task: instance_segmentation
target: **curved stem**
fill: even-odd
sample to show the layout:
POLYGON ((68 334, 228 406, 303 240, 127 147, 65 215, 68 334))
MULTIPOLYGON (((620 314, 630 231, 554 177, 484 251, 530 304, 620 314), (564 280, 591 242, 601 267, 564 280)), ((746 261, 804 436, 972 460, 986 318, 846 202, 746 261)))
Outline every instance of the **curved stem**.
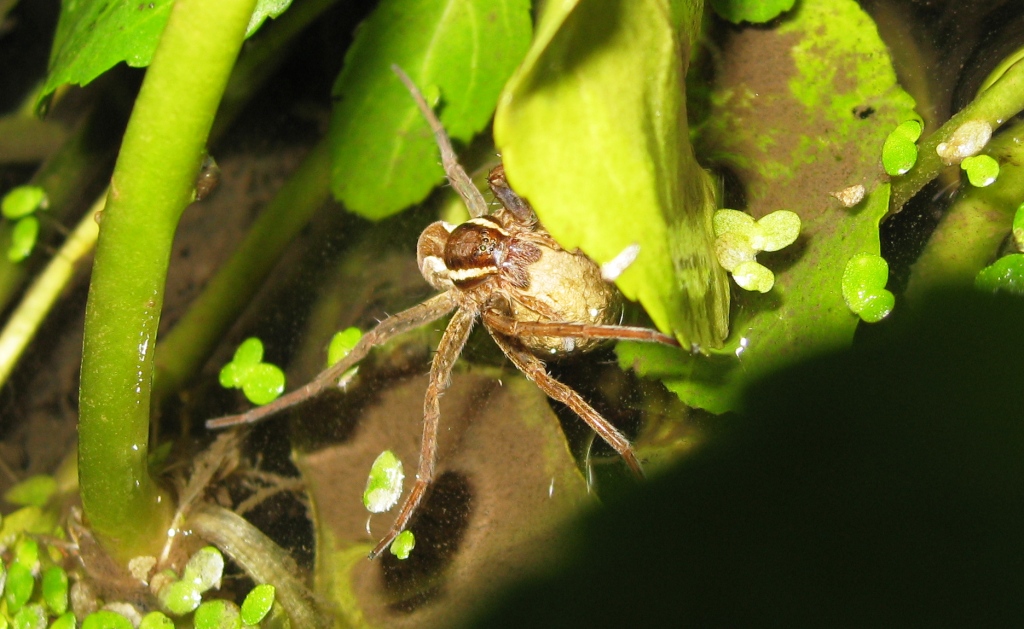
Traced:
POLYGON ((83 506, 93 530, 113 555, 122 559, 158 552, 174 509, 147 471, 149 407, 155 342, 172 239, 179 217, 190 200, 213 119, 257 0, 177 0, 135 104, 112 179, 106 208, 103 212, 86 313, 80 397, 79 466, 83 506))

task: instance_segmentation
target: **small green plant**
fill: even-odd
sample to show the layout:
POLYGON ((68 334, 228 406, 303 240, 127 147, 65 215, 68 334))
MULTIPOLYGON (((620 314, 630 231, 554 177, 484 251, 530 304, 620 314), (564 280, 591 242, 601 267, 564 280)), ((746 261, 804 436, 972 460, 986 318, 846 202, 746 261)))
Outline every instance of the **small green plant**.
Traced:
POLYGON ((902 175, 909 171, 917 162, 918 150, 916 143, 922 132, 923 127, 918 120, 909 120, 902 123, 888 135, 883 145, 882 154, 882 161, 885 172, 891 176, 902 175))
POLYGON ((400 560, 406 560, 415 546, 415 537, 412 531, 407 529, 398 534, 398 535, 392 543, 389 550, 394 556, 400 560))
POLYGON ((723 209, 715 212, 713 222, 716 239, 715 244, 716 255, 721 266, 731 273, 738 286, 746 290, 764 293, 770 291, 775 282, 774 273, 756 261, 756 255, 763 251, 777 251, 793 243, 800 233, 800 217, 794 213, 784 210, 775 211, 756 221, 748 214, 735 210, 723 209))
POLYGON ((997 180, 1000 169, 998 161, 989 155, 982 154, 968 157, 961 162, 961 169, 965 171, 972 186, 979 187, 986 187, 992 184, 997 180))
POLYGON ((257 338, 248 338, 237 349, 232 360, 221 369, 219 379, 222 386, 226 388, 237 388, 242 390, 248 400, 255 404, 262 405, 271 402, 281 395, 286 385, 284 372, 275 365, 263 362, 263 343, 257 338))
POLYGON ((884 288, 888 280, 888 263, 880 256, 869 254, 861 254, 850 259, 845 268, 842 280, 842 293, 849 309, 866 322, 873 323, 880 321, 889 315, 895 305, 895 296, 884 288))
POLYGON ((28 257, 34 248, 39 232, 39 220, 33 215, 37 210, 46 209, 49 203, 46 193, 41 187, 27 185, 17 187, 8 192, 0 203, 0 210, 3 216, 9 220, 15 221, 11 236, 11 243, 7 253, 9 261, 18 262, 28 257))
POLYGON ((363 497, 363 505, 372 513, 383 513, 394 507, 402 492, 404 478, 403 463, 389 450, 385 450, 375 459, 371 467, 363 497))

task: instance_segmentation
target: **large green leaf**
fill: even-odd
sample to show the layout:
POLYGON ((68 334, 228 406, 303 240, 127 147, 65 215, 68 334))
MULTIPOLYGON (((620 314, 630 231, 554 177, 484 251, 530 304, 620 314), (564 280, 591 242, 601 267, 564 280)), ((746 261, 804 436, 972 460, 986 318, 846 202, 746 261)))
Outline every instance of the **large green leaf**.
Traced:
POLYGON ((134 67, 148 66, 170 13, 174 0, 64 0, 51 55, 49 74, 41 95, 45 96, 61 85, 67 83, 85 85, 122 60, 134 67))
POLYGON ((728 282, 712 251, 711 215, 715 204, 711 180, 696 162, 689 143, 683 82, 688 59, 692 24, 699 21, 701 2, 670 3, 665 0, 550 2, 540 20, 538 35, 526 60, 506 89, 495 118, 495 135, 512 186, 533 204, 543 224, 564 247, 580 249, 600 263, 606 263, 630 245, 639 244, 639 257, 616 282, 628 298, 640 301, 658 327, 676 334, 685 345, 716 346, 727 332, 728 282))
POLYGON ((744 384, 769 371, 851 341, 859 319, 846 307, 840 290, 845 263, 857 253, 879 254, 878 223, 888 208, 889 189, 879 159, 886 135, 902 121, 915 117, 912 99, 899 87, 886 49, 868 15, 852 0, 806 0, 775 29, 751 28, 736 31, 724 43, 722 68, 705 139, 737 173, 747 189, 750 213, 757 218, 780 208, 795 211, 804 222, 801 237, 792 247, 758 258, 778 275, 774 290, 765 295, 746 293, 737 296, 731 335, 725 347, 710 356, 692 356, 666 349, 619 345, 620 362, 663 379, 686 403, 718 412, 736 408, 744 384), (856 207, 844 208, 831 194, 860 183, 871 193, 856 207))
POLYGON ((383 218, 423 199, 443 178, 434 137, 407 90, 390 68, 394 63, 404 70, 428 97, 440 95, 440 118, 450 136, 466 142, 488 123, 502 86, 525 53, 531 33, 529 0, 383 0, 372 15, 361 25, 333 91, 338 102, 332 118, 333 192, 350 210, 372 219, 383 218))

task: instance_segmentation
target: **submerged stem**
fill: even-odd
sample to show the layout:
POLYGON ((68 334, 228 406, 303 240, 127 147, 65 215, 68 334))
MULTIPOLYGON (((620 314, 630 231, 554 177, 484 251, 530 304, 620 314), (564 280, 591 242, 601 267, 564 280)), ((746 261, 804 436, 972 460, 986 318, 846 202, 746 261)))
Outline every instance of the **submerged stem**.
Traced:
POLYGON ((83 507, 94 531, 113 555, 123 559, 142 554, 156 554, 174 509, 147 473, 149 411, 156 337, 172 240, 181 212, 191 200, 207 137, 256 0, 177 0, 135 104, 112 179, 106 208, 103 212, 86 313, 80 398, 79 463, 83 507))

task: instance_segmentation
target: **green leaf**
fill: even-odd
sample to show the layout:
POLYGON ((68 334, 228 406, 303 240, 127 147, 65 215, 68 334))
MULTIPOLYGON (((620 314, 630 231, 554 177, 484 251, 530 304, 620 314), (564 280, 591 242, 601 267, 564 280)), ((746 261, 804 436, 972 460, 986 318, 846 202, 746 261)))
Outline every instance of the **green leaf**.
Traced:
POLYGON ((33 505, 43 507, 57 489, 57 484, 54 477, 47 475, 37 475, 28 478, 7 490, 3 497, 6 502, 22 506, 33 505))
POLYGON ((11 219, 18 219, 33 213, 38 209, 45 208, 47 203, 47 197, 45 192, 41 187, 25 185, 17 187, 9 191, 3 198, 0 208, 4 217, 11 219))
POLYGON ((337 332, 332 338, 329 345, 327 362, 328 366, 335 364, 350 352, 362 337, 362 332, 357 327, 350 327, 342 331, 337 332))
POLYGON ((415 537, 411 530, 404 530, 395 538, 390 547, 390 551, 394 556, 400 560, 406 560, 415 546, 415 537))
POLYGON ((859 254, 850 259, 845 268, 842 280, 843 297, 851 311, 859 315, 864 322, 875 323, 888 316, 895 304, 895 296, 885 288, 888 281, 888 265, 883 257, 873 254, 859 254))
POLYGON ((1015 210, 1012 227, 1012 234, 1018 249, 1024 249, 1024 202, 1015 210))
POLYGON ((404 473, 402 463, 391 450, 384 450, 373 462, 363 495, 363 505, 372 513, 380 513, 388 511, 396 504, 401 494, 404 480, 404 473))
POLYGON ((132 67, 144 67, 149 64, 170 13, 174 0, 78 0, 63 2, 50 59, 49 74, 40 96, 44 97, 63 84, 85 85, 122 60, 132 67))
POLYGON ((247 399, 254 404, 263 405, 273 401, 283 393, 286 382, 284 372, 276 365, 262 363, 250 368, 247 374, 242 389, 247 399))
POLYGON ((705 358, 677 350, 619 343, 619 363, 661 380, 687 404, 718 412, 740 409, 745 384, 795 361, 850 344, 860 319, 846 307, 842 292, 842 278, 848 259, 860 253, 879 255, 878 223, 888 210, 889 188, 880 169, 878 151, 890 131, 902 122, 915 117, 912 99, 900 89, 885 46, 869 16, 852 0, 805 0, 774 28, 740 29, 727 40, 730 56, 718 73, 719 89, 712 96, 713 107, 700 141, 721 156, 745 187, 751 215, 758 218, 785 206, 801 218, 801 236, 794 245, 775 253, 758 255, 758 262, 776 270, 775 286, 769 294, 737 293, 730 337, 722 349, 705 358), (829 194, 854 184, 861 183, 870 193, 852 209, 840 205, 829 194))
POLYGON ((243 625, 237 605, 230 601, 219 599, 202 603, 195 611, 193 623, 195 629, 238 629, 243 625))
POLYGON ((157 611, 154 611, 147 614, 142 619, 139 626, 139 629, 174 629, 174 622, 167 616, 161 612, 157 611))
POLYGON ((998 177, 1000 170, 999 161, 988 155, 977 155, 965 158, 961 163, 961 168, 967 173, 968 179, 973 186, 978 187, 986 187, 995 182, 998 177))
POLYGON ((233 358, 233 362, 239 365, 255 365, 262 362, 264 351, 264 347, 260 339, 253 337, 247 339, 237 348, 233 358))
POLYGON ((24 607, 15 615, 11 625, 13 629, 45 629, 47 617, 45 611, 41 605, 37 604, 32 604, 24 607))
POLYGON ((793 7, 795 0, 710 0, 710 4, 718 15, 727 20, 736 24, 745 21, 755 23, 763 23, 771 20, 793 7))
POLYGON ((716 206, 711 178, 697 163, 689 143, 683 80, 692 38, 676 24, 699 21, 699 6, 688 3, 689 16, 672 15, 667 0, 641 0, 614 3, 583 0, 577 3, 547 2, 539 20, 538 32, 526 60, 505 89, 494 121, 495 135, 511 185, 532 203, 542 223, 564 248, 579 248, 601 265, 632 245, 640 245, 637 260, 615 281, 626 297, 640 302, 660 329, 671 332, 688 347, 693 343, 705 347, 719 345, 727 332, 729 287, 726 274, 716 262, 713 248, 712 215, 716 206))
POLYGON ((1010 254, 999 259, 991 265, 981 270, 976 277, 975 286, 981 290, 992 292, 1004 291, 1013 294, 1024 295, 1024 254, 1010 254))
POLYGON ((132 629, 132 623, 125 617, 112 611, 102 610, 93 613, 86 617, 82 624, 82 629, 132 629))
POLYGON ((241 616, 242 622, 246 625, 255 625, 263 620, 270 611, 274 603, 276 590, 274 586, 269 584, 260 584, 253 588, 245 598, 241 607, 241 616))
POLYGON ((199 606, 202 596, 198 586, 190 581, 181 580, 172 582, 159 592, 158 599, 165 610, 172 615, 179 616, 187 614, 193 611, 199 606))
POLYGON ((15 563, 9 566, 3 595, 10 613, 17 613, 28 601, 32 594, 34 587, 34 578, 29 568, 19 563, 15 563))
MULTIPOLYGON (((60 616, 51 623, 49 629, 76 629, 77 621, 73 613, 69 612, 60 616)), ((156 628, 140 625, 140 629, 154 629, 156 628)))
POLYGON ((894 130, 887 137, 883 145, 882 156, 882 162, 886 173, 892 176, 904 175, 916 164, 918 153, 916 141, 920 136, 923 127, 918 120, 909 120, 902 123, 894 130))
POLYGON ((7 252, 8 258, 11 262, 18 262, 28 257, 34 248, 38 237, 39 229, 39 220, 34 216, 27 216, 17 221, 15 224, 11 234, 11 245, 7 252))
POLYGON ((333 160, 332 191, 349 210, 371 219, 381 219, 423 199, 444 178, 433 134, 415 106, 414 100, 390 68, 395 63, 407 73, 424 93, 440 93, 440 118, 451 138, 466 142, 486 126, 503 85, 526 51, 531 33, 529 0, 384 0, 360 27, 333 90, 337 103, 333 113, 330 134, 333 160))
POLYGON ((42 579, 42 589, 43 599, 47 607, 52 614, 59 616, 63 614, 67 611, 68 601, 68 577, 65 570, 57 566, 51 566, 44 571, 42 579))
POLYGON ((35 573, 38 569, 39 565, 40 551, 39 544, 33 539, 28 537, 24 537, 15 544, 13 563, 22 565, 31 572, 35 573))
POLYGON ((267 18, 278 18, 291 4, 293 0, 258 0, 253 15, 247 28, 246 38, 252 36, 261 26, 267 18))

